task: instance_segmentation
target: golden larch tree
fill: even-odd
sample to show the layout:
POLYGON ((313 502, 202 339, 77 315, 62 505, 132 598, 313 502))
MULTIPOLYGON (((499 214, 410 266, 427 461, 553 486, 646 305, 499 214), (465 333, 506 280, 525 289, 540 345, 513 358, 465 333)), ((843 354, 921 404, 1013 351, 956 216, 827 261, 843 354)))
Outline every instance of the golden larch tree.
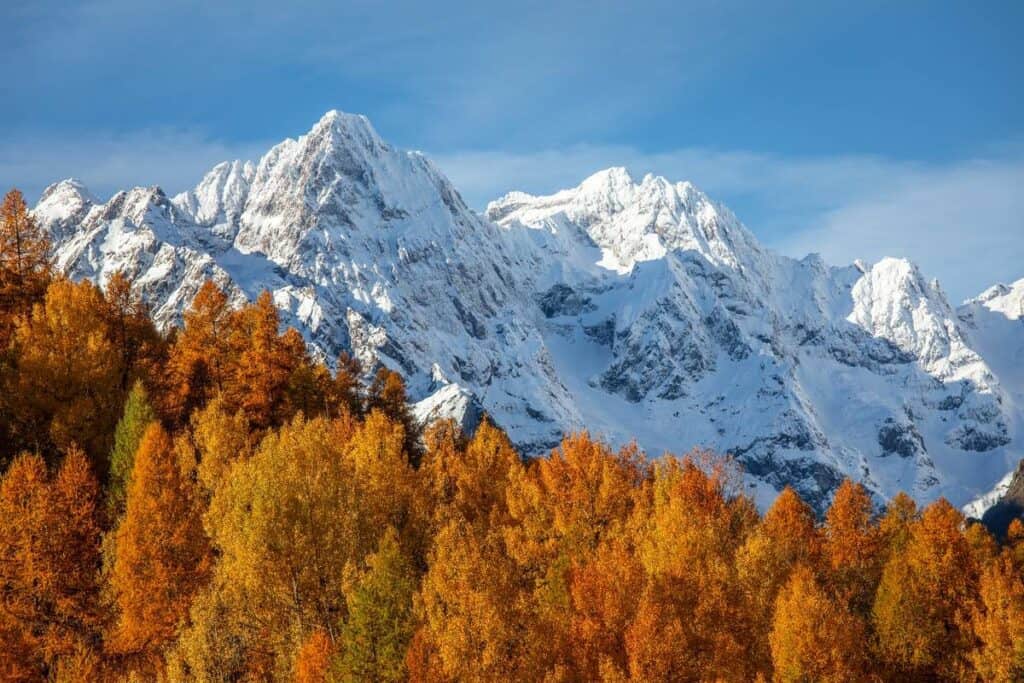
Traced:
POLYGON ((977 572, 968 543, 961 532, 964 517, 943 498, 926 507, 920 519, 911 524, 909 540, 902 552, 891 555, 883 571, 873 607, 873 619, 881 658, 888 670, 907 676, 957 677, 965 667, 965 659, 973 644, 967 621, 977 598, 977 572))
POLYGON ((56 279, 47 290, 44 303, 34 305, 31 317, 21 318, 14 331, 13 352, 16 371, 3 391, 4 410, 13 416, 16 438, 23 446, 52 456, 74 443, 79 445, 91 459, 98 474, 104 476, 115 425, 120 416, 123 394, 120 387, 121 369, 119 359, 107 334, 103 295, 99 289, 87 281, 76 283, 56 279))
POLYGON ((993 561, 982 571, 979 587, 980 600, 972 615, 973 630, 977 640, 977 645, 969 657, 975 669, 982 679, 994 683, 1008 683, 1024 680, 1024 576, 1008 552, 1003 556, 993 561))
POLYGON ((847 479, 841 485, 836 492, 832 503, 826 514, 824 529, 824 556, 831 574, 830 581, 842 603, 864 616, 868 615, 882 568, 882 535, 873 519, 873 506, 870 496, 864 487, 847 479))
POLYGON ((8 334, 16 317, 30 314, 33 305, 42 299, 51 276, 50 246, 49 239, 29 212, 21 192, 13 188, 6 194, 0 207, 0 348, 5 348, 9 338, 8 334))
POLYGON ((834 599, 819 582, 814 572, 802 566, 797 566, 780 592, 775 606, 772 629, 769 639, 774 669, 773 680, 783 683, 797 683, 808 681, 840 683, 871 680, 864 645, 867 634, 866 623, 856 614, 848 610, 845 604, 834 599))
POLYGON ((74 656, 78 652, 94 650, 99 643, 99 595, 100 529, 98 517, 98 485, 82 450, 72 447, 68 451, 56 476, 51 480, 42 459, 34 455, 22 455, 11 464, 0 485, 0 583, 3 599, 0 604, 0 670, 12 680, 40 680, 55 671, 61 659, 74 656))
POLYGON ((137 451, 127 496, 125 513, 115 531, 115 557, 109 581, 117 614, 108 643, 111 651, 135 658, 142 670, 159 670, 163 653, 172 643, 187 613, 193 597, 206 581, 210 560, 208 541, 202 526, 203 509, 191 473, 181 471, 171 437, 157 422, 147 428, 137 451))

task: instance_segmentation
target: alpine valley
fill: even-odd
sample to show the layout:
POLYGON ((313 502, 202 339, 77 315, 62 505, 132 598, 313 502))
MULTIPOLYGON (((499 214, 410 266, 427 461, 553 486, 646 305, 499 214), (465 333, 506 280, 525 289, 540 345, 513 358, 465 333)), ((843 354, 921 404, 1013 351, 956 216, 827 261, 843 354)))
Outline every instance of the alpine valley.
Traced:
POLYGON ((117 271, 125 271, 162 326, 173 325, 206 279, 215 280, 237 303, 269 289, 287 324, 295 326, 328 364, 348 349, 369 369, 382 363, 405 374, 418 418, 455 417, 469 429, 486 411, 528 455, 545 451, 567 431, 585 428, 617 445, 634 438, 649 455, 701 446, 733 455, 743 467, 750 491, 763 506, 787 483, 821 511, 846 475, 862 482, 882 501, 903 489, 921 502, 944 496, 961 506, 993 489, 969 510, 978 516, 996 499, 1024 451, 1024 280, 991 288, 958 309, 906 259, 830 267, 815 253, 797 261, 763 248, 731 212, 690 184, 648 175, 638 180, 619 167, 595 173, 575 188, 542 197, 514 192, 491 203, 483 216, 470 209, 444 175, 422 154, 395 149, 380 138, 365 117, 330 111, 306 135, 277 144, 257 164, 234 161, 217 165, 191 191, 169 198, 159 187, 133 188, 102 201, 73 179, 46 189, 33 213, 51 236, 59 270, 103 284, 117 271))

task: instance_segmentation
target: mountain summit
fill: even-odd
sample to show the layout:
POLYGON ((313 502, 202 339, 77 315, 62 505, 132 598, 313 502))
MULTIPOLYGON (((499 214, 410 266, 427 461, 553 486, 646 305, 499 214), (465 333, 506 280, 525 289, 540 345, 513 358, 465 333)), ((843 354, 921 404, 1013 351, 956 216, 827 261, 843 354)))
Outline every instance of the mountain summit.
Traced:
POLYGON ((936 282, 928 282, 913 264, 899 258, 832 268, 814 254, 798 261, 764 249, 733 214, 690 184, 648 175, 638 182, 620 167, 595 173, 576 187, 543 197, 514 192, 489 204, 483 217, 471 211, 445 176, 424 155, 395 149, 380 138, 365 117, 330 111, 306 135, 279 143, 255 164, 238 161, 217 165, 191 190, 169 199, 160 188, 132 188, 102 202, 73 180, 49 187, 33 212, 53 238, 58 266, 73 277, 105 282, 118 269, 126 273, 164 326, 176 322, 204 280, 213 278, 238 302, 269 289, 287 321, 329 362, 348 349, 369 368, 380 363, 404 372, 420 415, 465 417, 485 409, 527 453, 541 453, 567 431, 586 427, 616 443, 634 438, 652 455, 698 445, 733 454, 744 467, 751 491, 763 504, 789 484, 822 510, 844 476, 851 476, 885 499, 903 488, 923 502, 943 494, 959 505, 990 489, 1019 459, 1024 383, 1012 350, 1024 348, 1017 286, 994 288, 955 311, 936 282))

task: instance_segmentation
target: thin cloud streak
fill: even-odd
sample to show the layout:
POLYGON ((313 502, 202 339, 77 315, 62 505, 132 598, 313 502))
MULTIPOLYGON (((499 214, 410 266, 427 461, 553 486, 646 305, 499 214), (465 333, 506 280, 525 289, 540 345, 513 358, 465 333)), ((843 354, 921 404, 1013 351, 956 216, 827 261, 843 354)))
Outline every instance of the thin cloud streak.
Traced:
POLYGON ((104 199, 119 190, 135 186, 158 185, 171 195, 195 186, 207 171, 219 162, 237 159, 258 160, 271 146, 270 142, 230 143, 212 139, 198 130, 150 129, 123 134, 99 132, 73 137, 50 136, 0 144, 0 188, 19 187, 33 203, 49 184, 68 177, 78 178, 97 196, 104 199))

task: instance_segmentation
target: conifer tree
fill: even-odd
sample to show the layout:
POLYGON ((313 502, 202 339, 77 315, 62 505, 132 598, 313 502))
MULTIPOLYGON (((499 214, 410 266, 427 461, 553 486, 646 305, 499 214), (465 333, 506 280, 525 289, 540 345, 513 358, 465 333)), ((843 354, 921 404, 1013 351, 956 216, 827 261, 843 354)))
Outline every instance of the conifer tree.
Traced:
POLYGON ((367 569, 347 595, 348 615, 340 634, 340 655, 337 669, 341 681, 361 681, 368 680, 397 683, 406 679, 405 659, 407 648, 414 630, 412 603, 417 584, 417 578, 408 559, 402 552, 396 530, 389 526, 381 538, 377 551, 367 558, 367 569))
POLYGON ((96 647, 99 633, 98 574, 100 551, 100 529, 97 516, 98 486, 83 451, 72 447, 67 453, 55 477, 50 481, 42 459, 34 455, 23 455, 13 462, 0 485, 0 588, 3 598, 0 604, 0 670, 15 680, 23 674, 27 680, 38 680, 55 671, 61 659, 96 647))
POLYGON ((874 596, 874 591, 881 574, 881 535, 873 521, 871 499, 864 487, 847 479, 840 486, 826 515, 824 530, 824 554, 832 574, 831 582, 840 600, 862 615, 867 616, 874 596))
POLYGON ((227 346, 231 330, 231 317, 227 296, 214 282, 206 281, 183 316, 184 326, 177 335, 169 351, 162 381, 164 385, 162 408, 170 420, 179 424, 184 423, 193 411, 204 404, 217 392, 223 392, 231 364, 227 346))
POLYGON ((66 280, 55 280, 47 290, 44 303, 35 305, 31 317, 20 319, 13 334, 15 372, 0 395, 4 411, 12 416, 16 441, 22 446, 51 457, 77 443, 90 458, 98 475, 104 477, 123 398, 120 388, 121 369, 118 358, 107 335, 103 296, 99 289, 87 281, 76 284, 66 280))
POLYGON ((234 314, 230 342, 233 354, 237 359, 235 370, 228 378, 224 388, 225 396, 230 403, 242 409, 253 427, 261 429, 280 423, 287 417, 287 390, 292 373, 304 358, 295 358, 289 351, 305 354, 304 344, 298 350, 283 345, 279 333, 280 321, 270 293, 264 290, 254 303, 241 309, 234 314))
POLYGON ((943 498, 925 508, 920 519, 912 524, 904 551, 891 555, 884 569, 873 607, 873 617, 881 657, 888 670, 908 677, 956 677, 963 667, 971 645, 967 619, 977 600, 977 571, 967 542, 960 530, 963 523, 963 516, 943 498))
POLYGON ((775 681, 790 683, 809 681, 844 683, 848 681, 870 681, 864 647, 866 628, 864 622, 842 604, 834 600, 819 583, 813 571, 799 565, 791 574, 789 580, 780 592, 775 608, 770 639, 775 681))
POLYGON ((150 404, 148 394, 141 381, 136 381, 128 395, 122 416, 115 429, 114 438, 114 445, 110 458, 110 473, 107 491, 107 506, 114 519, 124 510, 124 504, 137 450, 144 434, 149 425, 156 420, 156 415, 150 404))
POLYGON ((119 357, 118 364, 121 371, 119 384, 121 392, 127 392, 132 383, 155 369, 158 357, 162 351, 162 341, 149 315, 148 308, 139 296, 132 291, 131 281, 119 270, 106 282, 104 315, 109 339, 119 357))
POLYGON ((125 513, 115 531, 116 553, 110 577, 110 586, 117 609, 117 618, 109 639, 109 647, 113 652, 133 657, 142 671, 160 671, 163 654, 173 642, 179 626, 187 614, 192 598, 205 582, 209 569, 208 543, 202 527, 202 509, 190 474, 179 469, 171 436, 157 423, 151 423, 145 432, 136 454, 128 491, 125 513))
POLYGON ((993 561, 982 572, 979 589, 980 602, 973 612, 972 624, 977 644, 970 656, 971 661, 982 680, 998 683, 1007 683, 1024 680, 1024 576, 1008 553, 993 561))
POLYGON ((362 368, 359 360, 344 350, 339 356, 336 371, 331 388, 330 395, 332 402, 339 407, 346 409, 352 416, 360 416, 363 412, 363 389, 360 379, 362 375, 362 368))
POLYGON ((29 315, 34 304, 41 301, 51 276, 50 247, 48 238, 28 211, 22 193, 15 188, 6 194, 0 207, 0 347, 5 349, 15 317, 29 315))
POLYGON ((422 454, 422 448, 419 442, 420 429, 409 409, 405 383, 398 373, 383 366, 378 369, 368 390, 367 403, 367 410, 378 410, 403 427, 405 436, 403 446, 407 458, 414 467, 418 467, 422 454))

